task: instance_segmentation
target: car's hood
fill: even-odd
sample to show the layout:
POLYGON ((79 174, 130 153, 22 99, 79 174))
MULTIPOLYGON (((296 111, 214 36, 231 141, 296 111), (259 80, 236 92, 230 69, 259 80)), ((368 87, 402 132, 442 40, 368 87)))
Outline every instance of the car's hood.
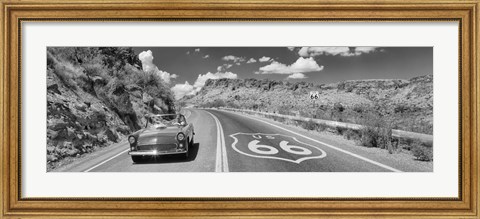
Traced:
POLYGON ((163 126, 164 127, 160 127, 154 128, 155 127, 143 129, 139 134, 140 136, 145 135, 150 135, 155 134, 153 135, 162 134, 168 135, 172 134, 175 135, 182 130, 181 129, 179 126, 171 126, 167 127, 163 126))
POLYGON ((176 143, 176 137, 177 133, 181 131, 181 127, 163 127, 161 128, 148 128, 143 130, 138 133, 138 145, 146 145, 161 144, 165 144, 176 143))

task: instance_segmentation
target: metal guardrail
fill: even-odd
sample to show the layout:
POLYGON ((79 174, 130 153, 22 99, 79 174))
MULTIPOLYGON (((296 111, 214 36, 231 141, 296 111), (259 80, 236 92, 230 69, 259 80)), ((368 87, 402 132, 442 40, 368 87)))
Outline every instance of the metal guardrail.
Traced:
MULTIPOLYGON (((360 130, 364 128, 363 125, 326 120, 310 118, 296 116, 286 115, 274 113, 262 112, 250 110, 229 108, 223 107, 218 108, 220 109, 227 110, 236 112, 240 112, 261 115, 265 116, 269 116, 287 119, 298 121, 302 121, 307 122, 311 121, 317 124, 321 124, 333 128, 339 128, 355 130, 360 130)), ((433 135, 431 135, 420 133, 392 129, 392 137, 400 139, 418 140, 428 145, 433 145, 433 135)))

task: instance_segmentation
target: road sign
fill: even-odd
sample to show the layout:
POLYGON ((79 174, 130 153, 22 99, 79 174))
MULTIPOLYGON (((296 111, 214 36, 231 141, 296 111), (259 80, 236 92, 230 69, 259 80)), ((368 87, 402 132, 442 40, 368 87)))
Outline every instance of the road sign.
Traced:
POLYGON ((310 91, 310 98, 313 100, 319 99, 319 92, 317 91, 310 91))
POLYGON ((326 152, 319 148, 300 141, 294 137, 286 135, 278 134, 250 133, 238 133, 230 135, 234 140, 232 148, 239 153, 248 156, 257 158, 282 160, 299 164, 303 161, 311 159, 319 159, 326 156, 326 152))

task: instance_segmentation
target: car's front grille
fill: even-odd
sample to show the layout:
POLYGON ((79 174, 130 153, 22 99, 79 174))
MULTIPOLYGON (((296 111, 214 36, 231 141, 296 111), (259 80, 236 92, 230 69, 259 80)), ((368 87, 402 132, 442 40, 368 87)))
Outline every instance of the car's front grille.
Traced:
POLYGON ((151 151, 155 150, 160 151, 167 151, 174 150, 178 147, 177 146, 176 144, 156 144, 154 145, 143 145, 137 146, 137 149, 140 151, 151 151))

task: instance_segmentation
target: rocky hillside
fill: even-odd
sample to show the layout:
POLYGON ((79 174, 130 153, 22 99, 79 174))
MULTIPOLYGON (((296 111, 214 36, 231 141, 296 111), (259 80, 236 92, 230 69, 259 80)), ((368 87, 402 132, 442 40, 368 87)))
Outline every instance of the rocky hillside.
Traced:
POLYGON ((140 62, 137 55, 129 48, 69 48, 48 48, 47 53, 47 156, 48 168, 52 169, 59 165, 59 161, 67 157, 76 157, 93 151, 98 148, 107 146, 115 142, 119 142, 123 137, 145 125, 144 116, 148 112, 157 113, 174 112, 173 97, 169 89, 158 75, 142 71, 140 62))
POLYGON ((373 118, 380 118, 386 121, 393 128, 432 134, 433 124, 433 75, 426 75, 406 80, 368 80, 346 81, 329 84, 315 84, 303 82, 294 83, 282 81, 247 79, 228 79, 208 80, 204 88, 195 96, 185 98, 184 101, 200 106, 224 106, 258 110, 340 121, 362 124, 373 118), (310 91, 319 91, 320 97, 314 104, 309 95, 310 91))

